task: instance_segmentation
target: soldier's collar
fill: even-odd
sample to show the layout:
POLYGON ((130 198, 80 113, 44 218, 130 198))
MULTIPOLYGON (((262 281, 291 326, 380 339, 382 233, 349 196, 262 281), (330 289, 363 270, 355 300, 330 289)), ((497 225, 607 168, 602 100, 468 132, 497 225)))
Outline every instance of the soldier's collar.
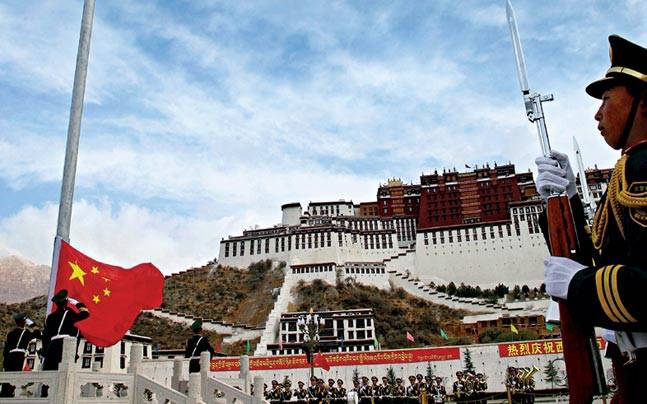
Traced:
POLYGON ((642 148, 647 147, 647 140, 643 140, 622 151, 622 154, 630 154, 635 151, 642 148))

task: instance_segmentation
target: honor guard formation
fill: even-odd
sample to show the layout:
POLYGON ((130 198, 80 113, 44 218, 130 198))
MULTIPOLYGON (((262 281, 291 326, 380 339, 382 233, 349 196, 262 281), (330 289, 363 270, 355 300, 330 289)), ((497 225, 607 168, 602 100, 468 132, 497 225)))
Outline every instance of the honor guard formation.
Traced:
POLYGON ((423 403, 443 403, 452 398, 456 401, 477 403, 485 402, 484 394, 487 390, 487 377, 480 373, 465 370, 457 372, 452 392, 448 396, 443 377, 418 374, 408 376, 408 384, 401 378, 383 376, 380 381, 377 376, 363 376, 355 378, 351 388, 347 390, 342 379, 328 379, 327 384, 322 378, 311 377, 307 388, 303 381, 298 381, 297 388, 291 389, 291 382, 286 378, 281 384, 276 380, 271 381, 271 387, 264 385, 264 395, 266 399, 273 402, 292 401, 302 401, 327 403, 336 402, 341 403, 351 402, 368 404, 398 402, 423 403))

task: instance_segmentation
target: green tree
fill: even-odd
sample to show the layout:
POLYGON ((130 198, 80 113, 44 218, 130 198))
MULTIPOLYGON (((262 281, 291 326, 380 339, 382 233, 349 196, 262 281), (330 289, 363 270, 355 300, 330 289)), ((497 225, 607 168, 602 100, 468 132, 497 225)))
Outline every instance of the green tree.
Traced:
POLYGON ((544 369, 544 380, 551 385, 551 388, 554 388, 555 385, 558 381, 558 371, 554 364, 554 360, 550 360, 547 364, 544 369))
POLYGON ((432 367, 430 362, 427 363, 426 372, 426 376, 430 377, 428 378, 432 378, 434 377, 432 367))
POLYGON ((395 372, 392 366, 391 366, 387 369, 387 373, 386 376, 388 380, 389 385, 393 388, 396 384, 396 377, 395 372))
POLYGON ((470 350, 467 347, 464 352, 464 368, 469 371, 474 371, 475 369, 474 365, 472 361, 471 354, 470 350))
POLYGON ((451 296, 455 295, 457 291, 457 288, 454 282, 450 282, 447 286, 447 294, 451 296))

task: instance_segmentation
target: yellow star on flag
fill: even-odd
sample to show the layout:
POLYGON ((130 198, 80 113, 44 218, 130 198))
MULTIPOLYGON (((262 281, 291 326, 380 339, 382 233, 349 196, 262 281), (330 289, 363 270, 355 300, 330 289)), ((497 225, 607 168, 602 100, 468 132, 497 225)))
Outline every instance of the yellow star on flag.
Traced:
POLYGON ((98 304, 100 301, 100 299, 98 295, 93 295, 92 299, 95 304, 98 304))
POLYGON ((99 272, 99 270, 97 266, 93 266, 91 272, 94 274, 98 274, 99 272))
POLYGON ((72 262, 68 262, 72 270, 72 273, 69 279, 69 280, 78 279, 80 283, 84 286, 84 280, 83 276, 87 275, 86 274, 78 265, 78 264, 72 262))
POLYGON ((103 291, 104 296, 110 296, 111 292, 108 288, 105 288, 103 291))

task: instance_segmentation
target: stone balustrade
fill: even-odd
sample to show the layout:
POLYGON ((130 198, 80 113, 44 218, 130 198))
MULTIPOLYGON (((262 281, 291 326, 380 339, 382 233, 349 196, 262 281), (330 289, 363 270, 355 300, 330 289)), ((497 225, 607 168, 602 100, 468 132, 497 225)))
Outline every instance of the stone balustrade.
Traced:
MULTIPOLYGON (((255 397, 250 394, 249 357, 241 357, 241 378, 233 379, 234 387, 224 381, 211 378, 208 373, 210 359, 208 351, 201 355, 201 372, 187 374, 182 358, 173 361, 173 376, 168 384, 155 379, 150 373, 150 361, 143 362, 143 346, 139 344, 132 344, 127 373, 109 373, 93 371, 78 371, 74 365, 76 350, 76 338, 66 337, 63 342, 63 353, 62 360, 57 371, 0 372, 0 381, 4 388, 14 388, 14 397, 1 397, 0 403, 106 403, 160 403, 171 402, 179 404, 222 403, 260 404, 265 401, 260 397, 255 397)), ((263 385, 262 376, 255 381, 263 385)))

